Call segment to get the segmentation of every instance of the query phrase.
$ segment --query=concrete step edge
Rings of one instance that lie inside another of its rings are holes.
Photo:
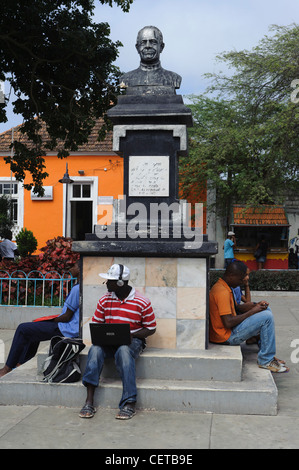
[[[277,389],[271,375],[268,371],[263,370],[264,374],[256,373],[257,367],[251,365],[244,368],[244,380],[240,382],[232,382],[228,383],[213,381],[209,382],[197,381],[188,381],[137,379],[138,397],[138,406],[142,409],[152,409],[168,411],[185,411],[190,412],[195,411],[221,413],[277,415]],[[36,370],[28,370],[9,374],[0,380],[0,403],[4,405],[32,405],[81,407],[86,397],[86,388],[79,382],[72,384],[45,384],[36,380]],[[95,406],[116,407],[121,396],[122,386],[120,379],[102,379],[95,395]]]

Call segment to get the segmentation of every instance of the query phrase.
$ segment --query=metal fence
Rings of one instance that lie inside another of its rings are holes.
[[[0,306],[24,306],[37,307],[44,306],[61,307],[70,291],[77,279],[72,277],[70,273],[65,273],[61,275],[57,272],[53,271],[43,274],[38,271],[32,271],[27,274],[23,271],[17,270],[10,274],[4,270],[0,270]]]

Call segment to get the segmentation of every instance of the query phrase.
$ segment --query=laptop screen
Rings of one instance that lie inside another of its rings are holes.
[[[102,346],[114,346],[127,345],[131,343],[130,325],[127,323],[117,324],[105,323],[101,324],[97,323],[89,323],[90,327],[91,339],[93,345]]]

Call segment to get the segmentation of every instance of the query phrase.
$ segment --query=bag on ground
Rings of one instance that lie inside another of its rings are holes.
[[[79,353],[85,348],[85,344],[79,339],[56,336],[51,339],[49,350],[49,354],[44,363],[42,369],[44,377],[42,382],[67,383],[71,383],[79,381],[81,377],[81,371],[79,365]]]

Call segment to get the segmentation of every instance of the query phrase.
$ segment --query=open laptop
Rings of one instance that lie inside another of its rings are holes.
[[[98,346],[113,346],[128,345],[131,343],[130,326],[128,323],[119,324],[103,323],[104,324],[96,323],[90,323],[90,331],[92,344]]]

